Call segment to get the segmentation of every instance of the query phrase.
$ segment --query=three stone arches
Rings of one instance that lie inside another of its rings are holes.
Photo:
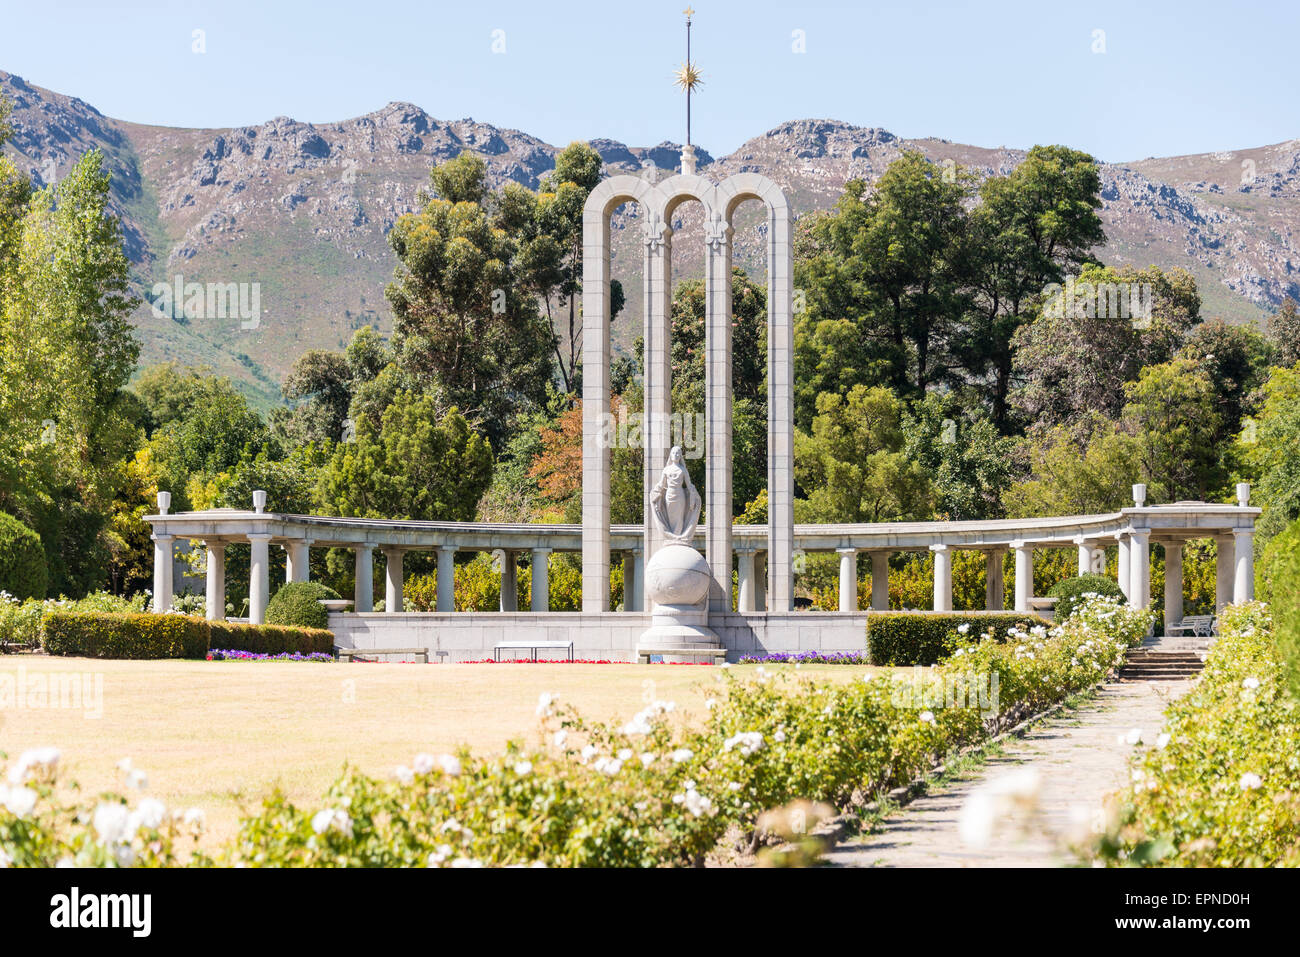
[[[706,314],[705,528],[707,561],[712,578],[709,611],[731,610],[732,517],[731,436],[731,276],[733,215],[746,200],[762,201],[767,212],[768,310],[768,609],[785,612],[792,607],[793,495],[793,360],[791,211],[783,193],[771,180],[754,173],[737,174],[717,183],[686,172],[656,183],[631,175],[612,176],[593,189],[584,208],[583,327],[583,611],[608,611],[610,555],[610,451],[605,427],[610,408],[610,217],[623,203],[637,202],[642,214],[644,347],[643,514],[648,515],[648,496],[670,450],[671,378],[670,322],[672,287],[671,248],[673,215],[681,204],[694,200],[704,207]],[[644,561],[648,561],[663,541],[659,531],[645,522]],[[643,582],[628,583],[627,608],[643,608]]]

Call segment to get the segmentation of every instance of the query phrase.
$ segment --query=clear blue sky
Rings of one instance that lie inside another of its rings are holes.
[[[1300,137],[1299,4],[1293,2],[943,2],[847,3],[695,0],[694,55],[706,83],[694,101],[694,141],[718,155],[790,118],[829,117],[913,137],[933,136],[990,147],[1059,142],[1088,150],[1108,161],[1256,146]],[[379,0],[135,0],[47,0],[34,3],[5,2],[0,18],[0,67],[47,88],[79,96],[112,117],[160,125],[223,127],[257,123],[278,115],[318,122],[349,118],[396,100],[412,101],[442,120],[466,117],[523,130],[556,144],[602,135],[640,146],[683,137],[682,99],[671,85],[671,71],[684,59],[682,0],[608,0],[602,3]],[[206,54],[192,53],[192,30],[205,30]],[[494,30],[504,31],[505,53],[493,53]],[[795,30],[803,31],[806,53],[792,52]],[[1105,53],[1093,52],[1096,30],[1104,31]]]

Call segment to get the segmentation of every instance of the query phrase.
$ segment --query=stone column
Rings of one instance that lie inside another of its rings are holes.
[[[1093,550],[1086,540],[1080,537],[1074,540],[1078,550],[1077,557],[1077,574],[1081,576],[1090,574],[1092,570],[1092,564]]]
[[[1117,578],[1119,586],[1124,596],[1131,601],[1132,597],[1130,591],[1131,587],[1130,564],[1130,543],[1127,535],[1117,534],[1118,556]]]
[[[544,612],[549,611],[549,585],[548,566],[551,550],[546,548],[532,548],[531,553],[531,588],[530,607],[533,612]],[[584,611],[586,610],[584,599]]]
[[[934,558],[933,603],[935,612],[947,612],[952,610],[952,554],[947,545],[939,544],[929,546]]]
[[[1179,541],[1166,541],[1164,545],[1165,565],[1164,606],[1164,623],[1166,636],[1174,628],[1181,624],[1183,617],[1183,542]]]
[[[309,580],[309,551],[311,540],[302,540],[304,541],[291,542],[285,546],[287,559],[286,564],[286,582],[305,582]]]
[[[705,495],[706,557],[713,580],[710,590],[709,608],[714,611],[731,611],[732,527],[732,335],[731,226],[722,217],[721,211],[714,211],[715,218],[705,223],[706,331],[706,482]]]
[[[793,348],[793,268],[790,209],[779,193],[770,200],[768,222],[768,419],[769,563],[772,569],[771,610],[788,612],[793,606],[793,501],[794,497]]]
[[[455,610],[455,580],[454,576],[456,547],[452,545],[440,545],[437,549],[436,590],[436,612],[451,612]]]
[[[624,583],[624,609],[629,612],[640,611],[644,609],[644,550],[642,546],[626,551],[624,559],[625,566]]]
[[[1233,602],[1233,595],[1235,584],[1235,557],[1234,538],[1229,535],[1215,538],[1217,548],[1216,565],[1216,614],[1221,613],[1224,608]]]
[[[1005,550],[991,550],[985,552],[986,574],[986,610],[1003,611],[1005,604],[1004,569],[1003,571]]]
[[[742,612],[752,612],[756,611],[755,549],[742,547],[737,549],[737,611]]]
[[[872,609],[878,611],[887,611],[889,607],[889,553],[885,551],[873,551],[870,553],[872,572],[871,601]]]
[[[858,607],[857,580],[857,558],[858,552],[856,548],[847,547],[836,549],[840,557],[839,576],[839,608],[840,612],[856,611]]]
[[[385,613],[394,614],[403,612],[403,586],[404,582],[403,559],[403,551],[398,548],[384,548],[383,552],[385,559]],[[441,581],[439,577],[439,591],[441,591]]]
[[[372,542],[353,546],[354,560],[354,611],[368,613],[373,611],[373,550],[375,546]]]
[[[584,611],[600,612],[607,609],[609,586],[610,454],[607,428],[610,411],[610,235],[609,210],[593,204],[584,209],[583,238],[583,329],[582,333],[583,379],[583,452],[582,511],[583,537],[582,566]]]
[[[1132,531],[1129,549],[1129,568],[1130,576],[1129,603],[1135,607],[1145,609],[1150,605],[1150,560],[1149,529],[1136,529]]]
[[[209,620],[220,621],[226,619],[225,568],[225,550],[226,546],[224,542],[206,542],[206,616]]]
[[[1021,613],[1033,611],[1029,600],[1033,597],[1033,584],[1034,566],[1033,547],[1031,543],[1019,542],[1013,542],[1012,546],[1015,551],[1015,603],[1014,610]]]
[[[153,610],[157,613],[163,613],[170,608],[173,596],[173,549],[174,535],[151,535],[154,545]]]
[[[517,584],[517,553],[512,550],[502,550],[501,555],[500,594],[500,612],[514,612],[518,610]]]
[[[759,549],[755,555],[755,563],[754,586],[755,594],[754,603],[756,611],[767,611],[767,554],[765,550]]]
[[[1233,595],[1233,603],[1238,604],[1253,600],[1254,594],[1253,545],[1253,529],[1237,529],[1233,531],[1234,543],[1235,573]]]
[[[664,536],[652,517],[650,494],[666,463],[671,446],[671,346],[670,342],[672,229],[661,211],[642,208],[647,217],[643,225],[644,258],[643,263],[643,369],[643,502],[645,558],[648,562],[663,544]],[[589,608],[584,575],[583,611]],[[608,562],[608,542],[604,561]],[[607,583],[603,593],[608,594]]]
[[[269,598],[269,543],[271,536],[267,534],[249,534],[250,552],[249,622],[253,624],[264,624],[266,609]]]

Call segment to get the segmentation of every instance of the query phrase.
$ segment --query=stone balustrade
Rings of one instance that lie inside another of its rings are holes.
[[[840,564],[839,612],[856,611],[859,555],[869,555],[872,609],[887,610],[888,557],[895,552],[932,552],[934,559],[934,609],[951,610],[953,551],[982,551],[986,561],[986,607],[994,610],[1004,607],[1003,559],[1015,552],[1016,586],[1013,607],[1020,612],[1031,609],[1034,555],[1045,548],[1077,549],[1079,573],[1103,569],[1107,545],[1118,545],[1118,583],[1133,604],[1145,607],[1150,603],[1150,557],[1153,544],[1165,554],[1165,624],[1177,625],[1182,615],[1182,544],[1193,539],[1213,539],[1218,544],[1217,607],[1253,598],[1253,533],[1260,510],[1249,506],[1249,487],[1241,486],[1236,505],[1195,502],[1147,506],[1135,491],[1136,506],[1108,514],[1030,519],[794,526],[796,551],[839,554]],[[213,619],[225,617],[225,548],[231,543],[251,543],[249,620],[262,622],[269,593],[269,548],[279,545],[287,552],[286,580],[307,581],[309,548],[351,549],[356,561],[355,612],[372,611],[372,557],[377,548],[385,558],[385,612],[403,612],[403,554],[414,551],[437,552],[437,613],[453,612],[456,553],[499,553],[502,579],[500,612],[519,615],[517,581],[519,559],[526,556],[533,570],[532,613],[549,613],[547,565],[551,552],[583,553],[582,526],[406,521],[310,516],[224,509],[172,514],[162,509],[149,517],[155,544],[154,591],[158,607],[168,607],[172,597],[171,544],[178,539],[204,542],[207,556],[207,615]],[[738,581],[737,610],[741,614],[764,613],[766,595],[790,589],[774,589],[766,566],[767,526],[734,525],[730,534]],[[609,534],[610,553],[624,557],[626,589],[625,613],[644,613],[644,529],[639,525],[614,525]],[[700,530],[695,543],[703,547],[706,532]]]

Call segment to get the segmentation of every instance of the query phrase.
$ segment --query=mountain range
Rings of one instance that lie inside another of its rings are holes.
[[[323,125],[282,117],[235,129],[187,129],[144,125],[105,116],[82,99],[49,91],[0,70],[0,91],[13,105],[13,137],[4,150],[41,186],[55,181],[90,147],[102,149],[112,176],[112,202],[142,296],[161,283],[257,283],[260,319],[185,317],[144,302],[136,314],[142,366],[168,360],[204,365],[231,377],[263,408],[280,401],[279,384],[296,357],[309,348],[339,348],[364,324],[391,331],[391,316],[382,292],[397,263],[384,237],[399,216],[417,209],[432,166],[468,150],[484,157],[494,186],[513,180],[535,189],[561,148],[525,133],[467,119],[440,121],[413,104],[393,103],[360,117]],[[1274,145],[1224,152],[1102,164],[1102,216],[1108,241],[1097,253],[1107,264],[1187,268],[1195,276],[1204,301],[1202,315],[1255,323],[1289,297],[1300,298],[1300,139]],[[700,173],[716,178],[744,171],[762,172],[786,190],[797,215],[833,205],[849,178],[875,179],[906,150],[918,150],[936,163],[951,160],[984,175],[1008,173],[1025,157],[1024,149],[973,147],[933,138],[903,139],[887,131],[820,118],[789,121],[716,158],[697,147]],[[628,306],[614,333],[624,347],[639,333],[640,255],[631,215],[625,209],[614,216],[614,275],[624,282]],[[680,146],[633,147],[601,137],[590,141],[610,171],[665,176],[679,165]],[[687,205],[674,225],[675,276],[702,274],[702,227],[697,204]],[[763,273],[763,225],[755,207],[737,217],[736,260],[756,274]]]

